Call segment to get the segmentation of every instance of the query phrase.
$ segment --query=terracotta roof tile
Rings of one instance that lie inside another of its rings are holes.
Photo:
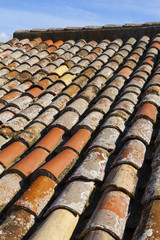
[[[159,116],[158,109],[160,104],[159,63],[160,37],[151,31],[154,25],[130,25],[122,26],[118,36],[115,32],[110,36],[113,41],[109,41],[104,37],[97,41],[92,34],[97,31],[97,39],[103,35],[104,31],[108,33],[112,30],[121,28],[117,26],[93,27],[77,29],[73,28],[26,31],[20,40],[16,38],[0,46],[0,80],[0,142],[1,150],[0,171],[1,175],[0,182],[0,213],[1,217],[0,238],[10,239],[11,234],[14,239],[47,239],[51,236],[55,236],[55,239],[66,239],[75,238],[77,234],[86,239],[125,239],[146,239],[159,238],[158,230],[159,186],[159,136],[156,132],[159,127]],[[141,214],[139,210],[134,210],[134,205],[141,200],[143,194],[143,212],[139,226],[133,235]],[[134,31],[138,32],[142,28],[149,29],[146,37],[144,31],[135,38]],[[67,40],[70,33],[75,34],[74,40]],[[147,184],[148,173],[152,167],[151,177]],[[86,33],[90,38],[87,42],[78,36],[86,38]],[[151,165],[151,159],[155,150],[155,154]],[[53,30],[55,38],[51,38]],[[59,40],[64,34],[63,41]],[[135,221],[135,214],[139,214]],[[146,168],[147,174],[143,173]],[[35,232],[37,225],[39,229]]]
[[[56,183],[52,180],[49,178],[45,176],[40,176],[28,189],[14,205],[14,206],[18,206],[20,208],[26,208],[32,211],[34,214],[39,215],[43,209],[46,204],[53,195],[54,193],[54,189],[56,185]],[[40,187],[37,191],[37,186],[41,186]]]
[[[120,131],[121,132],[123,132],[125,128],[125,122],[123,118],[116,116],[112,116],[110,117],[103,123],[102,127],[105,128],[114,128]]]
[[[45,127],[45,125],[43,123],[39,122],[34,122],[28,126],[27,127],[27,128],[16,136],[15,135],[15,139],[19,139],[20,140],[24,143],[29,146],[33,145],[37,139],[41,136],[41,133]]]
[[[72,149],[79,153],[80,153],[90,138],[91,134],[91,132],[89,130],[85,129],[79,129],[66,144],[65,143],[63,147],[67,149],[67,148]]]
[[[127,216],[129,199],[131,198],[122,192],[118,191],[114,191],[110,190],[109,192],[107,191],[104,193],[94,213],[87,226],[86,225],[85,234],[89,231],[97,229],[104,230],[110,233],[113,237],[117,239],[121,239],[122,238],[125,225],[125,220]]]
[[[48,152],[45,150],[41,148],[36,148],[24,158],[22,159],[12,167],[11,167],[10,171],[13,172],[18,172],[20,175],[27,176],[35,170],[41,165],[45,162],[46,157],[48,156]],[[33,160],[34,158],[34,162]]]
[[[35,216],[32,214],[22,209],[21,209],[18,211],[13,212],[9,218],[5,220],[5,231],[3,231],[3,226],[0,228],[2,229],[1,236],[3,238],[10,239],[10,235],[12,234],[12,230],[10,229],[16,229],[16,230],[12,236],[20,240],[29,230],[33,225],[34,223]],[[13,219],[17,219],[18,217],[18,221],[13,221]]]
[[[72,182],[68,184],[64,191],[60,196],[49,209],[48,212],[50,212],[54,210],[55,209],[62,208],[71,210],[74,214],[78,214],[81,215],[84,210],[85,206],[86,205],[90,195],[92,192],[94,188],[94,182],[91,181],[91,182],[88,181],[86,182],[82,180],[75,180],[77,181],[72,181]]]
[[[98,135],[95,139],[93,143],[91,144],[91,148],[96,147],[100,147],[110,152],[113,152],[111,151],[115,150],[116,146],[116,142],[120,134],[120,132],[119,131],[115,129],[110,127],[111,128],[104,128]]]
[[[95,111],[93,112],[99,111],[103,113],[104,114],[108,112],[110,108],[112,102],[111,101],[111,100],[106,98],[102,96],[101,98],[100,96],[100,98],[97,102],[91,109],[91,111]]]
[[[47,149],[49,151],[51,151],[56,148],[57,144],[58,146],[59,144],[62,140],[62,135],[63,137],[64,131],[62,129],[58,128],[54,128],[50,130],[36,145],[36,147],[41,147]]]
[[[97,111],[93,111],[87,115],[80,123],[78,123],[77,127],[80,128],[86,128],[90,130],[91,132],[95,130],[99,124],[100,120],[102,120],[103,116],[103,114],[101,112]]]
[[[133,166],[138,169],[141,168],[144,160],[146,149],[144,144],[140,141],[136,139],[134,140],[129,140],[124,146],[115,160],[113,166],[116,166],[120,164],[129,164]]]
[[[78,156],[77,157],[77,153],[75,153],[75,151],[68,149],[66,149],[59,153],[59,154],[44,165],[38,170],[39,172],[39,174],[45,174],[49,176],[51,176],[56,179],[57,182],[61,181],[68,172],[76,160]]]
[[[103,180],[105,171],[104,170],[106,166],[108,159],[108,155],[109,155],[107,151],[101,148],[93,148],[87,155],[82,164],[77,168],[75,172],[71,175],[70,180],[75,179],[82,179],[102,181]]]
[[[70,239],[79,219],[79,216],[74,214],[69,211],[65,209],[58,209],[54,211],[53,212],[48,219],[49,220],[45,222],[47,223],[43,225],[43,229],[39,229],[43,231],[41,231],[36,233],[33,237],[33,238],[38,240],[47,239],[48,237],[48,231],[50,232],[51,236],[55,236],[61,239],[66,238],[66,239]],[[62,218],[65,220],[66,224],[64,225],[61,220]],[[63,232],[59,230],[63,228]],[[57,222],[59,227],[57,229]]]
[[[153,125],[150,121],[146,119],[141,118],[137,120],[136,120],[130,129],[124,137],[123,141],[124,139],[125,141],[129,139],[136,139],[140,140],[146,144],[147,146],[150,143],[152,131],[153,131]]]
[[[1,157],[2,161],[1,159],[1,164],[2,164],[7,167],[14,161],[16,160],[14,159],[17,159],[19,155],[23,153],[26,148],[26,147],[23,143],[16,141],[18,142],[15,142],[10,145],[4,149],[4,150],[0,152]]]
[[[128,195],[132,197],[134,196],[137,183],[138,180],[137,171],[136,169],[128,164],[122,164],[112,169],[107,177],[105,182],[102,188],[104,190],[110,187],[114,187],[118,189],[122,190],[128,194]]]

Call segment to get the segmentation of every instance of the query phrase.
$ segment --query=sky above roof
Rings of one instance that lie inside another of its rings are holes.
[[[155,22],[160,21],[159,13],[160,5],[160,0],[155,0],[153,5],[153,1],[147,0],[141,0],[137,1],[131,0],[82,0],[78,1],[72,0],[59,0],[61,1],[49,0],[45,1],[39,0],[29,0],[25,1],[19,0],[0,0],[0,41],[6,41],[12,38],[14,30],[24,29],[41,28],[59,27],[76,26],[101,25],[110,24],[115,24],[136,23]]]

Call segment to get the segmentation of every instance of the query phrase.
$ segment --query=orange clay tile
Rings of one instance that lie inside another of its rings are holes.
[[[87,227],[88,228],[87,230],[101,229],[110,233],[118,240],[122,239],[123,234],[126,221],[128,212],[128,209],[130,197],[120,191],[111,191],[109,192],[105,192],[102,196],[94,213],[91,218]]]
[[[56,185],[56,183],[51,179],[46,176],[41,176],[37,178],[27,190],[20,198],[15,204],[15,205],[23,208],[23,207],[27,208],[33,212],[37,215],[39,215],[43,209],[49,201],[53,195],[54,193],[54,189]]]
[[[104,51],[102,49],[97,47],[98,48],[96,48],[92,51],[96,53],[99,55]]]
[[[57,181],[60,181],[70,169],[77,158],[77,154],[73,151],[69,149],[66,149],[61,152],[55,157],[48,162],[43,166],[39,169],[42,169],[48,171],[52,174],[57,178]]]
[[[81,151],[88,141],[90,139],[91,133],[89,130],[85,129],[81,129],[79,130],[78,130],[64,146],[64,147],[68,147],[72,148],[78,152],[79,154]]]
[[[20,72],[16,70],[12,70],[11,72],[7,74],[7,76],[9,79],[13,79],[16,78],[16,77],[19,73]]]
[[[31,45],[27,44],[22,48],[26,50],[24,51],[29,51],[31,49]],[[36,43],[35,45],[37,45]],[[33,43],[33,45],[34,45],[34,44]]]
[[[49,53],[51,53],[57,49],[56,46],[53,45],[52,47],[52,45],[46,49]]]
[[[73,84],[74,85],[69,86],[68,88],[63,91],[63,93],[66,93],[67,94],[72,98],[77,94],[80,89],[79,87]]]
[[[123,68],[121,68],[123,69],[119,71],[118,74],[125,76],[127,79],[129,77],[133,70],[129,69],[131,68],[125,67]]]
[[[43,41],[42,40],[39,36],[39,38],[38,38],[33,39],[39,42],[39,43]]]
[[[25,151],[26,147],[27,146],[22,143],[17,141],[15,142],[14,142],[0,152],[0,162],[1,162],[7,167],[12,163],[13,163],[14,160]]]
[[[58,146],[59,144],[62,140],[62,135],[63,137],[64,131],[62,129],[58,128],[54,128],[50,130],[36,145],[36,147],[43,147],[47,149],[49,151],[51,151],[56,148],[57,144]]]
[[[50,40],[45,40],[44,43],[46,43],[48,46],[53,45],[53,41],[49,39]]]
[[[41,80],[37,83],[42,87],[44,88],[42,89],[45,89],[53,83],[48,79],[44,79],[42,80]]]
[[[37,168],[43,164],[45,160],[49,153],[45,150],[41,148],[37,148],[32,151],[25,157],[13,166],[11,169],[15,169],[19,171],[25,175],[26,176],[27,176],[37,169]]]
[[[10,102],[17,98],[21,95],[21,93],[17,91],[13,91],[3,96],[1,99],[6,101],[9,102]]]
[[[33,88],[27,91],[27,93],[29,93],[34,97],[38,97],[44,90],[41,89],[37,87],[33,87]]]
[[[153,68],[154,65],[153,58],[147,57],[149,58],[146,58],[143,62],[143,63],[147,63],[151,65]]]
[[[56,47],[60,47],[64,42],[61,40],[54,42],[53,46],[54,44]]]
[[[156,94],[155,94],[148,92],[149,93],[145,95],[141,102],[142,103],[147,103],[147,102],[151,103],[157,107],[159,107],[160,105],[160,97]]]
[[[148,103],[144,103],[140,108],[135,116],[135,118],[140,117],[145,117],[143,118],[147,117],[153,121],[154,122],[156,121],[157,109],[153,104]]]
[[[48,76],[51,81],[54,82],[59,78],[58,75],[56,75],[52,74]]]
[[[160,43],[155,42],[155,43],[152,44],[151,47],[156,47],[159,51],[160,49]]]

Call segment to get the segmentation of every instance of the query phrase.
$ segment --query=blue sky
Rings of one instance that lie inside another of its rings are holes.
[[[80,26],[97,25],[114,24],[137,23],[142,23],[154,21],[160,21],[160,0],[156,0],[152,1],[148,0],[140,0],[136,1],[130,0],[66,0],[25,0],[27,1],[19,0],[0,0],[0,41],[6,41],[12,37],[14,31],[18,29],[46,28],[55,27]]]

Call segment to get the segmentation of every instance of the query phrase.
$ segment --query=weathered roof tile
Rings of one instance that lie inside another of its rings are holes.
[[[128,194],[129,196],[134,197],[136,187],[138,179],[137,172],[137,170],[133,167],[127,164],[122,164],[112,169],[107,177],[105,182],[103,186],[103,190],[108,188],[110,187],[114,187],[118,189],[122,190]]]
[[[70,179],[70,180],[75,179],[85,179],[95,181],[102,181],[104,177],[105,173],[105,169],[108,159],[108,152],[105,150],[101,148],[93,148],[87,155],[83,162],[82,163],[71,176]]]
[[[92,231],[90,230],[100,229],[108,232],[117,239],[121,239],[122,238],[125,225],[125,220],[127,216],[128,207],[129,199],[131,198],[122,192],[118,191],[111,191],[107,192],[107,190],[103,195],[92,217],[86,227],[85,232]]]
[[[50,235],[56,239],[66,239],[75,238],[78,231],[86,239],[106,239],[110,240],[131,239],[136,225],[140,216],[140,211],[134,208],[134,202],[129,200],[134,197],[140,202],[143,190],[145,188],[151,167],[152,173],[143,198],[144,207],[142,221],[132,239],[150,239],[154,238],[159,239],[158,227],[157,218],[159,202],[159,133],[154,144],[156,132],[159,127],[158,114],[160,87],[159,79],[160,65],[158,58],[160,47],[160,36],[157,24],[127,24],[122,27],[112,26],[56,29],[34,30],[14,33],[17,38],[0,45],[0,109],[0,145],[1,149],[0,156],[0,185],[0,204],[1,216],[0,237],[10,239],[11,233],[15,240],[30,237],[35,240],[48,239]],[[31,234],[36,230],[32,226],[43,222],[34,235]],[[45,221],[42,215],[45,211],[48,216]],[[151,162],[155,150],[155,155],[151,165]],[[93,214],[88,222],[88,216]],[[29,187],[29,179],[32,183]],[[59,40],[60,36],[64,41]],[[39,217],[38,222],[35,216]],[[86,215],[82,215],[85,210]],[[108,40],[108,36],[112,41]],[[66,181],[64,185],[64,177]]]
[[[80,215],[83,213],[84,209],[87,204],[89,200],[90,195],[92,192],[94,188],[94,182],[90,181],[90,182],[82,180],[75,180],[77,181],[73,181],[67,185],[67,186],[63,192],[60,196],[60,197],[56,199],[56,200],[51,206],[48,211],[52,211],[55,209],[61,208],[70,210],[71,211],[75,214],[79,214]]]

